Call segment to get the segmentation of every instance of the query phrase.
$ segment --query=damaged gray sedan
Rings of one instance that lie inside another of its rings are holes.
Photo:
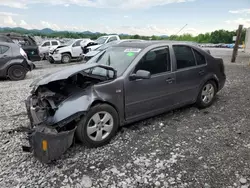
[[[114,46],[99,54],[85,64],[72,66],[64,70],[51,74],[43,76],[30,85],[33,87],[30,95],[26,101],[26,106],[31,125],[31,129],[28,136],[31,150],[38,159],[43,162],[47,162],[56,159],[66,151],[73,142],[75,136],[85,145],[89,147],[98,147],[107,144],[116,133],[118,127],[130,123],[160,114],[166,111],[186,105],[196,103],[199,107],[204,108],[209,106],[213,103],[215,95],[224,85],[226,77],[224,73],[224,67],[222,59],[212,57],[211,55],[197,47],[186,44],[173,43],[137,41],[138,42],[123,42]]]

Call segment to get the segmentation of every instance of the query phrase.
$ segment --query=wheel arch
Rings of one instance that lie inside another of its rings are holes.
[[[71,52],[67,51],[68,52],[63,52],[62,55],[67,54],[71,56],[72,58],[72,56]]]
[[[120,127],[122,124],[119,112],[117,107],[113,104],[107,101],[98,100],[94,100],[96,101],[93,101],[89,108],[91,108],[97,105],[101,104],[105,104],[109,105],[114,108],[114,109],[117,113],[119,121],[120,126],[119,124]]]

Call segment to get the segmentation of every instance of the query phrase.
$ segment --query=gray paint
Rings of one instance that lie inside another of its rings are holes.
[[[184,44],[195,49],[205,56],[207,63],[206,65],[196,66],[181,70],[177,70],[175,57],[171,43],[153,43],[145,47],[138,55],[123,74],[119,77],[111,81],[100,83],[85,89],[85,90],[70,97],[60,104],[60,105],[54,116],[50,119],[51,123],[57,123],[66,119],[77,113],[83,114],[87,112],[95,102],[104,102],[113,106],[117,111],[119,115],[121,125],[122,125],[136,121],[162,113],[168,110],[180,107],[184,105],[194,103],[203,84],[208,80],[213,79],[217,82],[219,91],[224,85],[225,81],[225,77],[224,73],[220,72],[220,68],[219,61],[223,61],[220,59],[216,59],[206,52],[196,47]],[[172,68],[171,71],[155,75],[154,75],[149,79],[132,81],[129,78],[140,59],[149,51],[153,49],[168,46],[170,50],[170,56]],[[75,74],[85,69],[97,66],[97,64],[90,64],[86,65],[79,65],[53,74],[42,78],[34,82],[32,85],[44,85],[52,81],[66,79],[70,76]],[[204,70],[204,74],[200,75],[199,72]]]
[[[20,46],[14,43],[0,42],[0,45],[4,46],[8,46],[9,48],[7,52],[3,54],[0,54],[0,77],[7,77],[8,69],[13,65],[22,65],[28,71],[30,71],[30,66],[29,61],[24,58],[20,53]]]

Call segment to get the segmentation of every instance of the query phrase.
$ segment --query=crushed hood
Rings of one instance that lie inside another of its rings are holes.
[[[91,51],[86,54],[85,56],[90,57],[92,57],[99,53],[101,51],[96,50],[95,51]]]
[[[69,78],[69,77],[74,75],[82,71],[87,70],[91,68],[100,67],[105,69],[110,70],[114,72],[114,77],[116,77],[116,70],[113,69],[115,68],[110,67],[110,66],[93,63],[89,64],[74,65],[69,68],[69,67],[65,69],[58,71],[54,73],[47,74],[35,80],[30,86],[31,87],[43,85],[45,85],[49,83],[54,81],[63,80]]]

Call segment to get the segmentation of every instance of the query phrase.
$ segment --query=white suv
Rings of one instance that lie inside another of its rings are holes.
[[[82,51],[80,43],[85,40],[91,40],[89,39],[73,39],[62,45],[53,50],[50,51],[49,55],[49,59],[50,63],[60,62],[63,63],[70,63],[72,59],[73,61],[74,59],[76,60],[81,58],[80,53],[81,55]]]

